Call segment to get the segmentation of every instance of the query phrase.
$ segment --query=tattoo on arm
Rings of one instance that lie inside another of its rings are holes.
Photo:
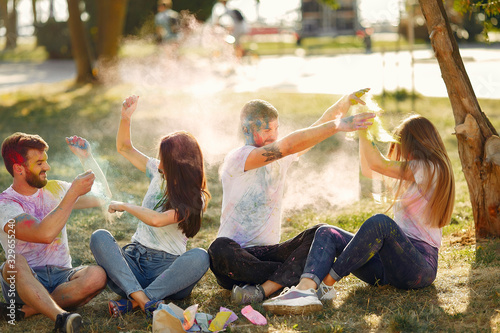
[[[278,147],[274,144],[269,144],[271,145],[265,146],[263,147],[266,152],[261,155],[266,157],[266,158],[265,162],[272,161],[282,158],[283,156],[281,152]]]

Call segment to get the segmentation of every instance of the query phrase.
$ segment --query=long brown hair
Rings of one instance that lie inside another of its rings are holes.
[[[170,134],[162,138],[159,150],[159,157],[163,166],[163,171],[166,183],[164,195],[161,202],[164,211],[171,209],[175,209],[177,221],[179,221],[178,226],[187,237],[193,237],[200,231],[202,214],[205,210],[211,197],[207,188],[203,157],[200,147],[196,139],[190,133],[183,131],[179,131]]]
[[[428,217],[431,226],[442,228],[450,222],[453,210],[455,197],[455,185],[453,172],[450,160],[447,153],[443,142],[437,130],[429,120],[421,116],[416,115],[405,119],[399,127],[395,129],[395,135],[398,139],[400,143],[391,143],[389,149],[388,156],[391,160],[402,161],[401,171],[401,175],[405,174],[409,166],[409,161],[412,160],[423,162],[425,179],[421,189],[426,193],[434,187],[431,196],[427,198],[429,203]],[[398,183],[394,200],[398,199],[404,189],[408,185],[401,177]],[[434,178],[436,178],[436,183],[433,185]]]

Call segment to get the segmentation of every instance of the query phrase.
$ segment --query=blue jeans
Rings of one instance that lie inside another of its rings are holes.
[[[437,272],[438,254],[438,249],[424,242],[407,237],[396,223],[385,215],[379,214],[373,216],[366,221],[355,235],[337,227],[329,226],[324,226],[318,229],[310,250],[302,278],[311,278],[319,285],[328,273],[337,281],[351,273],[362,280],[370,284],[384,285],[389,284],[401,289],[414,289],[426,287],[434,281]]]
[[[143,246],[139,243],[132,243],[120,248],[113,236],[106,230],[101,229],[94,232],[91,237],[90,248],[98,265],[104,268],[108,277],[108,286],[120,296],[128,298],[130,294],[142,290],[150,300],[160,300],[165,298],[180,299],[189,296],[196,283],[200,280],[209,268],[209,257],[206,251],[200,248],[192,249],[179,256],[170,254],[166,252],[152,249]]]
[[[34,276],[45,288],[50,294],[60,285],[70,281],[74,274],[87,266],[80,266],[75,268],[71,268],[49,265],[48,266],[34,267],[31,270]],[[24,304],[17,292],[17,288],[11,289],[10,283],[4,279],[2,274],[0,274],[2,293],[4,298],[9,305],[12,298],[8,296],[14,291],[14,299],[16,304]],[[4,262],[0,267],[0,272],[1,272],[5,264]]]

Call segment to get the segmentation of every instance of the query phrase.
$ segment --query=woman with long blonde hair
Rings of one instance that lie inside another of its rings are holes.
[[[304,313],[322,310],[321,300],[325,301],[337,297],[333,284],[351,273],[371,285],[385,285],[389,284],[401,289],[416,289],[428,286],[434,281],[437,272],[438,256],[442,235],[442,228],[450,222],[454,204],[455,188],[452,166],[439,133],[430,121],[420,116],[411,116],[403,121],[394,133],[398,142],[390,145],[387,157],[382,155],[375,144],[369,140],[366,133],[360,132],[360,157],[363,174],[369,176],[374,172],[396,180],[394,199],[391,206],[394,211],[394,220],[385,214],[377,214],[365,221],[355,235],[340,228],[332,226],[322,226],[316,232],[300,282],[297,286],[285,291],[280,295],[263,303],[265,309],[278,314],[291,314]]]

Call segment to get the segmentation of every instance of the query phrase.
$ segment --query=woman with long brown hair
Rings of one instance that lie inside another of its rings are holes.
[[[382,214],[375,215],[364,222],[355,235],[337,227],[329,226],[320,227],[316,232],[300,282],[297,286],[285,291],[280,295],[264,303],[264,308],[274,313],[281,314],[305,313],[322,309],[321,300],[333,299],[336,295],[333,284],[351,273],[367,283],[374,285],[384,285],[389,284],[402,289],[416,289],[428,286],[434,281],[437,272],[438,256],[442,235],[442,228],[450,222],[454,204],[455,188],[452,166],[439,133],[430,121],[420,116],[410,116],[395,130],[395,136],[398,142],[390,145],[387,157],[382,155],[375,144],[368,139],[366,133],[360,132],[360,157],[363,174],[370,176],[373,171],[396,180],[394,199],[391,206],[394,211],[394,219]]]
[[[110,202],[109,212],[127,212],[138,218],[138,226],[130,244],[120,248],[111,234],[106,230],[101,229],[94,232],[91,238],[90,247],[98,264],[104,268],[108,276],[108,286],[123,298],[117,301],[109,300],[109,311],[111,316],[115,317],[139,307],[149,316],[162,303],[164,298],[179,299],[186,298],[209,268],[209,258],[205,249],[197,248],[186,251],[187,239],[195,236],[200,229],[202,217],[210,198],[206,183],[203,156],[198,143],[192,135],[184,131],[174,132],[161,139],[158,159],[148,157],[134,147],[131,140],[131,117],[137,106],[138,96],[130,96],[123,103],[116,143],[118,151],[150,179],[150,184],[141,206],[122,202]]]

